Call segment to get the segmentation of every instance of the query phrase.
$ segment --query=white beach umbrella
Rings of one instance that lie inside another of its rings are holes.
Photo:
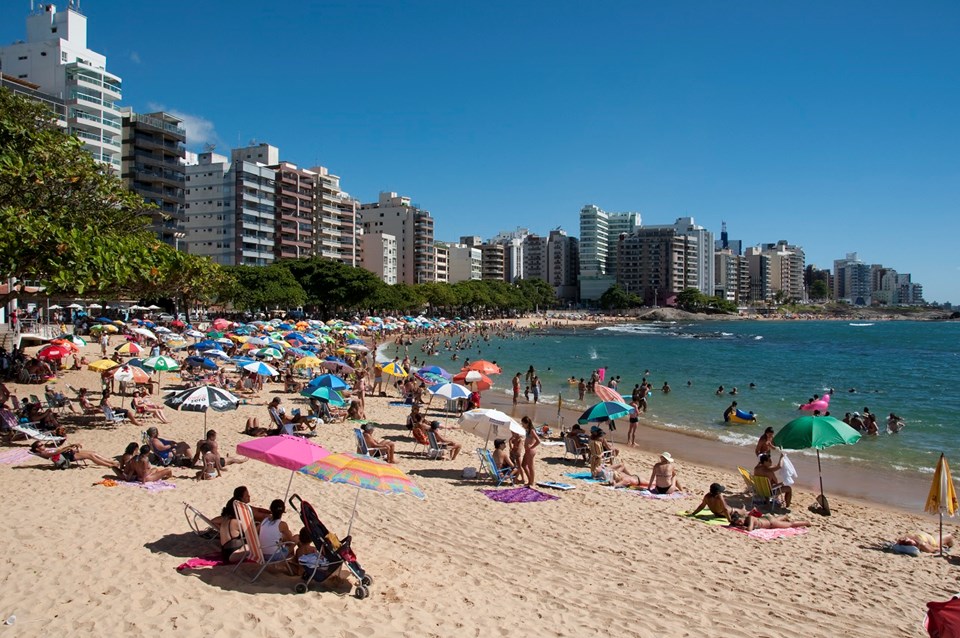
[[[153,340],[158,340],[157,335],[148,329],[144,328],[133,328],[132,332],[139,334]]]
[[[498,410],[477,408],[463,413],[458,422],[462,430],[473,434],[485,440],[485,447],[491,438],[508,438],[511,433],[523,435],[527,434],[525,428],[508,415]]]

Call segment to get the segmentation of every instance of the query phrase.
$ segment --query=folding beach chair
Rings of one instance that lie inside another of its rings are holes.
[[[428,449],[425,450],[425,454],[430,458],[439,459],[445,459],[447,451],[447,443],[442,444],[437,441],[435,433],[432,431],[428,431],[427,434],[429,445]]]
[[[184,502],[184,514],[191,529],[199,536],[206,539],[219,541],[219,528],[214,522],[188,503]]]
[[[771,512],[774,507],[778,507],[780,503],[781,486],[772,486],[768,478],[756,475],[752,477],[754,485],[754,490],[753,505],[768,508]]]
[[[65,440],[65,437],[55,435],[43,432],[34,427],[37,423],[19,423],[9,427],[13,431],[22,434],[25,438],[58,444]]]
[[[498,469],[490,451],[484,448],[477,448],[476,451],[480,459],[481,465],[481,469],[484,473],[488,474],[498,487],[508,482],[513,483],[513,477],[511,468]]]
[[[368,448],[361,429],[354,429],[357,446],[357,453],[368,456],[372,458],[377,458],[386,459],[386,452],[378,448],[374,448],[372,449]]]
[[[585,445],[579,445],[577,441],[568,436],[564,436],[565,454],[564,456],[571,455],[579,462],[586,462],[589,458],[589,447]]]
[[[102,404],[101,409],[104,415],[106,422],[112,424],[119,424],[127,422],[127,418],[116,413],[111,407]]]
[[[238,571],[241,565],[248,560],[257,564],[261,567],[250,582],[255,582],[269,564],[283,563],[291,575],[295,575],[291,565],[286,559],[288,557],[265,557],[261,548],[257,529],[252,511],[249,505],[240,501],[234,501],[234,506],[236,517],[239,523],[241,540],[245,543],[246,550],[244,558],[235,566],[234,573]],[[292,542],[281,543],[291,549],[297,544]]]

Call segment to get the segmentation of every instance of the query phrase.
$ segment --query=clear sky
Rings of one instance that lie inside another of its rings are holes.
[[[828,268],[847,253],[914,275],[929,301],[960,303],[960,215],[960,4],[953,2],[826,2],[500,1],[414,2],[359,0],[276,2],[237,0],[231,2],[82,0],[91,48],[108,55],[108,69],[123,77],[124,104],[142,112],[160,107],[187,116],[193,149],[214,142],[220,151],[255,140],[279,146],[282,158],[304,166],[321,164],[342,177],[342,187],[366,203],[383,191],[398,191],[434,215],[437,239],[454,241],[461,235],[489,236],[521,225],[541,234],[558,226],[577,236],[579,208],[591,202],[611,212],[640,211],[646,224],[672,223],[677,216],[692,216],[719,236],[721,220],[746,245],[784,240],[803,246],[809,263]],[[29,0],[0,2],[0,44],[24,38]]]

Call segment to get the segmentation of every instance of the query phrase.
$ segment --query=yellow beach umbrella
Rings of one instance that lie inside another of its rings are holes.
[[[946,457],[942,452],[940,458],[935,469],[932,485],[925,504],[925,511],[932,514],[939,514],[940,520],[940,555],[943,555],[943,514],[947,513],[950,517],[954,516],[960,507]]]
[[[407,376],[407,372],[396,362],[392,362],[387,364],[382,367],[382,371],[387,374],[391,376],[398,377],[402,378]]]
[[[300,359],[294,363],[293,367],[297,369],[312,368],[319,367],[322,363],[320,359],[316,357],[310,356],[305,356]]]
[[[88,369],[98,372],[102,372],[118,366],[119,364],[112,360],[108,359],[102,359],[91,363],[88,365]]]

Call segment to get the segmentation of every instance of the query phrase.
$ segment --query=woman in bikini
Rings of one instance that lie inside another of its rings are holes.
[[[512,432],[509,441],[509,452],[510,458],[514,466],[517,470],[516,480],[521,482],[525,481],[523,462],[523,454],[524,438],[519,434]]]
[[[526,430],[526,434],[524,440],[524,452],[522,468],[527,481],[527,486],[533,488],[535,483],[535,475],[534,464],[536,453],[536,448],[540,445],[541,441],[537,433],[533,423],[529,416],[524,416],[520,422]]]
[[[757,529],[781,529],[807,527],[811,526],[811,523],[806,521],[791,521],[789,517],[783,516],[778,517],[771,514],[766,514],[760,517],[744,515],[739,512],[732,512],[730,516],[730,521],[733,526],[745,528],[748,532]]]
[[[146,390],[139,390],[134,396],[133,401],[134,409],[138,412],[155,414],[162,423],[169,423],[164,413],[163,408],[149,401],[145,398]]]
[[[660,456],[659,462],[655,464],[649,481],[650,490],[658,494],[669,494],[683,490],[676,478],[676,469],[671,455],[667,452],[663,452]]]
[[[41,441],[35,441],[31,446],[30,450],[33,454],[52,461],[56,464],[61,463],[63,458],[70,463],[83,460],[84,461],[88,460],[99,466],[108,467],[115,469],[119,467],[118,461],[108,459],[94,452],[83,450],[81,444],[70,444],[59,447],[47,447],[45,442]]]

